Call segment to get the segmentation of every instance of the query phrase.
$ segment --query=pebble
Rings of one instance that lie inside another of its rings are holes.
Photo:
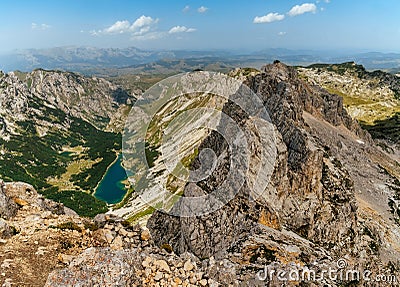
[[[182,284],[182,280],[178,277],[175,277],[174,280],[175,283],[179,285],[180,284]]]
[[[160,270],[170,272],[170,268],[165,260],[156,260],[154,263],[154,265],[160,269]]]
[[[123,248],[123,242],[121,237],[119,236],[117,236],[113,241],[112,245],[111,243],[111,248],[115,250],[119,250]]]
[[[28,202],[27,201],[20,198],[14,198],[14,202],[18,205],[20,206],[24,206],[28,205]]]
[[[128,232],[124,229],[122,227],[119,231],[119,234],[124,237],[128,236]]]
[[[157,272],[154,278],[155,281],[159,281],[163,278],[163,274],[161,272]]]
[[[149,267],[150,267],[150,263],[152,262],[152,258],[148,256],[147,256],[143,262],[142,261],[142,266],[146,268]]]
[[[70,255],[68,255],[60,253],[58,256],[58,259],[61,263],[68,264],[74,259],[74,256]]]
[[[103,231],[104,237],[109,244],[111,244],[111,242],[112,242],[114,238],[112,232],[108,229],[104,229]]]
[[[150,237],[150,232],[147,230],[143,230],[140,237],[142,239],[140,240],[147,241],[149,240],[151,236]]]
[[[183,267],[186,272],[192,271],[194,269],[194,265],[189,261],[191,260],[189,260],[184,263],[184,267]]]

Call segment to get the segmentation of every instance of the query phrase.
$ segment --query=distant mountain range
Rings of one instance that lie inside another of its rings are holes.
[[[400,53],[380,53],[376,52],[364,53],[350,53],[326,52],[307,50],[269,49],[251,53],[245,53],[222,51],[146,51],[134,47],[126,48],[103,48],[67,46],[44,49],[37,49],[19,50],[6,54],[0,55],[0,70],[7,72],[16,70],[25,71],[30,71],[38,68],[79,72],[93,75],[115,73],[115,69],[124,69],[125,73],[136,72],[143,72],[160,73],[190,70],[194,68],[222,69],[247,66],[259,68],[264,63],[278,59],[283,62],[293,65],[309,65],[315,63],[335,63],[353,61],[363,65],[369,70],[379,69],[397,73],[400,71]],[[152,63],[159,67],[147,66]],[[217,63],[217,67],[209,67]],[[179,62],[178,67],[173,63]]]

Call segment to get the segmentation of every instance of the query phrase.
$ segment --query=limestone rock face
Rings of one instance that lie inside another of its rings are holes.
[[[283,227],[292,230],[310,240],[326,246],[334,246],[339,242],[354,240],[356,225],[356,204],[351,179],[345,170],[332,164],[332,159],[308,132],[303,117],[303,112],[309,112],[322,117],[334,125],[343,124],[351,128],[355,125],[346,113],[338,97],[313,90],[298,78],[295,70],[279,63],[263,67],[262,73],[250,79],[250,85],[261,97],[277,130],[277,158],[274,172],[271,182],[261,197],[249,202],[250,189],[245,184],[238,195],[224,207],[216,212],[205,216],[193,218],[174,218],[156,212],[147,224],[158,244],[169,243],[179,253],[189,251],[200,257],[209,257],[227,250],[235,242],[251,233],[258,223],[277,228]],[[229,157],[221,158],[216,170],[207,181],[198,183],[202,190],[211,193],[224,179],[223,175],[229,172]],[[210,148],[222,155],[228,149],[221,136],[213,134],[203,142],[201,148]],[[223,111],[232,117],[241,115],[227,104]],[[188,185],[185,190],[185,196],[191,196],[193,185]],[[246,182],[251,182],[253,178],[248,178]]]
[[[240,261],[252,262],[258,258],[261,262],[282,264],[288,257],[288,253],[283,251],[286,255],[278,255],[277,249],[282,248],[282,242],[293,241],[297,236],[307,240],[292,244],[302,250],[303,258],[296,256],[290,260],[298,260],[307,265],[313,260],[320,261],[327,255],[333,258],[338,258],[344,254],[362,266],[381,266],[382,260],[366,241],[365,230],[372,227],[365,225],[365,207],[356,196],[356,189],[361,190],[361,183],[368,181],[354,171],[355,162],[348,154],[349,149],[361,156],[357,160],[369,165],[376,152],[370,136],[347,114],[340,97],[329,93],[317,86],[310,85],[300,79],[295,69],[278,62],[262,68],[261,73],[248,77],[245,83],[259,94],[276,128],[276,150],[277,156],[274,166],[274,172],[268,186],[259,198],[251,198],[248,183],[254,180],[249,173],[245,184],[235,198],[218,211],[202,216],[183,218],[174,217],[160,212],[155,212],[147,224],[157,245],[169,244],[176,253],[190,252],[201,258],[235,258]],[[211,193],[223,180],[229,169],[229,158],[219,156],[216,169],[207,180],[185,186],[185,196],[193,196],[199,188],[205,193]],[[226,145],[221,137],[213,133],[199,147],[213,149],[218,155],[228,154]],[[223,111],[230,115],[239,115],[233,108],[226,104]],[[387,217],[384,229],[399,228]],[[380,235],[376,234],[367,237],[379,245]],[[382,155],[382,162],[390,161],[386,156]],[[398,242],[388,248],[395,251]],[[373,177],[377,179],[381,176],[373,172]],[[314,251],[308,250],[307,246],[314,246]],[[391,262],[396,262],[395,257],[391,256]],[[372,206],[376,201],[369,199]],[[241,254],[238,258],[232,254]],[[364,256],[359,257],[360,251]],[[364,189],[364,193],[370,192]],[[276,258],[287,258],[282,260]]]

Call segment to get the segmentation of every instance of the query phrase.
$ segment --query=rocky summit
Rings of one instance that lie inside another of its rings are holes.
[[[156,210],[147,222],[147,227],[133,226],[129,221],[111,214],[99,214],[92,219],[80,217],[73,211],[38,194],[31,185],[15,182],[1,183],[0,188],[0,273],[0,282],[6,286],[385,286],[376,279],[384,277],[392,285],[396,278],[400,279],[400,166],[395,157],[376,145],[374,139],[353,120],[344,107],[343,98],[320,87],[316,81],[307,81],[293,68],[277,61],[257,71],[236,70],[230,75],[239,78],[259,96],[271,119],[276,139],[272,177],[264,191],[256,197],[252,196],[251,187],[255,180],[255,173],[247,173],[243,185],[235,197],[219,210],[194,217],[176,217]],[[207,179],[185,185],[183,192],[185,197],[197,196],[200,188],[204,194],[211,194],[225,179],[229,171],[229,148],[223,138],[212,131],[199,145],[199,151],[212,149],[217,156],[215,167]],[[234,119],[243,127],[250,126],[251,119],[237,106],[228,101],[221,110]],[[260,140],[254,140],[250,145],[250,159],[257,160]],[[202,162],[198,155],[193,161],[191,168],[196,170]],[[300,277],[307,270],[310,277]]]

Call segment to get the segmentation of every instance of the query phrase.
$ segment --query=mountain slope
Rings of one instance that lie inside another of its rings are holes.
[[[339,64],[317,64],[309,66],[305,68],[299,68],[299,73],[311,83],[320,85],[329,91],[343,97],[345,106],[349,113],[353,118],[371,125],[374,121],[387,119],[400,111],[400,78],[394,75],[380,71],[368,72],[364,67],[353,62]]]

